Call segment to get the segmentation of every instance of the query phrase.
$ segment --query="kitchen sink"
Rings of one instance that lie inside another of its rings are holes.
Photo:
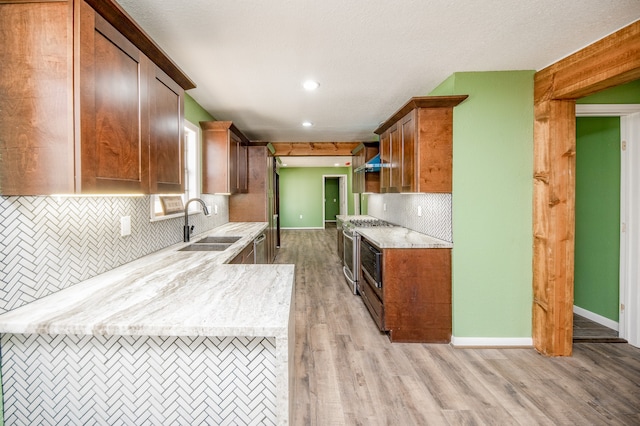
[[[191,244],[178,250],[181,251],[224,251],[233,244],[230,243],[208,243],[204,244],[199,242],[197,243]]]
[[[209,236],[195,242],[195,244],[208,244],[212,243],[216,244],[220,243],[231,244],[242,238],[238,236]]]

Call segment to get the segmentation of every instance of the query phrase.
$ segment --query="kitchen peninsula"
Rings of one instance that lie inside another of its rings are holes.
[[[225,251],[179,251],[188,244],[179,243],[0,316],[0,332],[2,336],[2,372],[5,424],[214,424],[288,424],[293,394],[294,302],[294,265],[236,265],[226,264],[265,229],[267,223],[229,223],[207,232],[207,236],[242,236]]]

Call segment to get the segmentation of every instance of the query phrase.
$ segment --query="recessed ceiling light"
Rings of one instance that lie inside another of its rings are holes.
[[[302,121],[302,126],[305,127],[309,127],[313,126],[313,123],[309,121],[304,121],[303,123]]]
[[[334,163],[334,167],[338,167],[341,165],[338,163]]]
[[[310,80],[306,80],[303,84],[304,89],[310,91],[316,90],[319,86],[320,84],[316,81]]]

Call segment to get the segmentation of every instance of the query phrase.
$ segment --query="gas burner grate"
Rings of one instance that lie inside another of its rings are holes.
[[[383,220],[377,219],[353,219],[348,222],[355,227],[365,228],[370,227],[391,227],[396,226],[392,224]]]

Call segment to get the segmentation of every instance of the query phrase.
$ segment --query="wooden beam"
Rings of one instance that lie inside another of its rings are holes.
[[[272,142],[271,144],[275,150],[274,156],[352,156],[351,151],[361,143],[359,142],[316,142],[312,143],[306,142]]]
[[[598,41],[536,73],[534,95],[535,101],[541,101],[547,99],[577,99],[602,90],[640,79],[640,20]]]

